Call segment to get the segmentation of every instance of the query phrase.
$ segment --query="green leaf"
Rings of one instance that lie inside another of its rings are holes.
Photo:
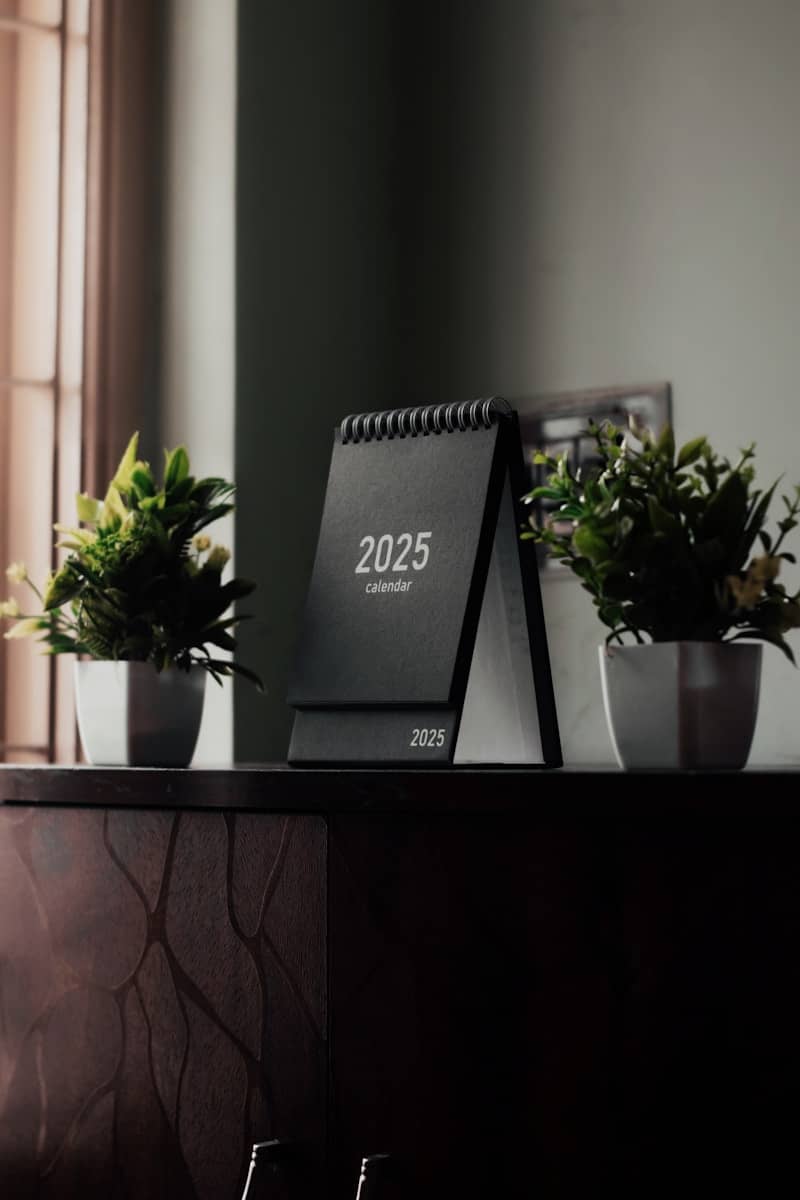
[[[215,621],[204,628],[209,631],[216,629],[224,629],[229,628],[244,620],[252,619],[252,614],[237,614],[223,620]]]
[[[616,604],[602,604],[598,606],[598,615],[603,623],[614,630],[622,621],[622,609],[620,605]]]
[[[180,504],[171,504],[164,507],[160,514],[160,518],[165,525],[174,525],[178,524],[188,516],[190,511],[190,506],[185,502]]]
[[[793,665],[796,665],[795,658],[792,650],[788,644],[779,633],[772,633],[767,631],[754,629],[748,629],[726,640],[726,642],[733,642],[741,640],[757,640],[764,641],[775,646],[782,651]]]
[[[263,693],[265,689],[261,678],[253,671],[232,660],[218,660],[210,657],[196,661],[213,674],[217,672],[222,675],[237,674],[255,684],[258,690]]]
[[[763,495],[758,491],[751,500],[749,514],[741,540],[735,553],[735,559],[739,565],[747,559],[756,536],[763,525],[777,484],[777,480]]]
[[[52,527],[56,532],[66,534],[75,544],[74,548],[79,550],[96,540],[95,532],[89,530],[73,527],[65,526],[57,523]]]
[[[229,665],[231,670],[236,674],[255,684],[259,692],[265,692],[264,684],[259,675],[250,669],[243,666],[237,662],[231,662]]]
[[[192,522],[192,528],[196,532],[213,522],[231,513],[234,509],[234,504],[220,504],[212,507],[201,517]]]
[[[672,466],[675,452],[675,444],[674,433],[670,424],[666,424],[661,431],[656,448],[659,456],[665,458]]]
[[[50,628],[46,619],[32,617],[19,620],[13,625],[9,629],[4,635],[5,639],[10,640],[32,636],[41,631]]]
[[[195,479],[190,475],[188,475],[169,489],[169,503],[172,505],[189,500],[194,487]]]
[[[76,509],[79,522],[90,524],[96,523],[100,518],[102,507],[101,502],[85,493],[78,493],[76,496]]]
[[[700,533],[704,541],[718,536],[728,550],[732,550],[739,542],[745,529],[748,501],[746,486],[738,473],[730,473],[710,500],[700,523]]]
[[[43,599],[43,606],[46,611],[51,611],[58,608],[79,593],[84,586],[83,581],[68,562],[60,571],[51,578],[46,587]]]
[[[141,465],[137,465],[131,475],[131,482],[134,489],[138,492],[140,497],[153,497],[155,493],[155,484],[151,473]]]
[[[165,452],[165,465],[164,488],[167,493],[189,475],[189,460],[187,452],[184,446],[179,446],[170,452]]]
[[[535,488],[528,494],[528,498],[534,500],[541,499],[545,499],[557,501],[564,498],[564,489],[558,487],[558,489],[546,486],[540,486]]]
[[[109,487],[103,502],[101,528],[106,531],[118,530],[128,515],[128,511],[116,486],[112,483]]]
[[[129,492],[131,485],[132,473],[137,462],[138,444],[139,435],[137,431],[131,438],[121,459],[111,483],[119,492]]]
[[[229,498],[235,491],[235,485],[219,477],[207,477],[196,482],[191,493],[191,499],[202,505],[206,505],[221,498]]]
[[[609,558],[611,553],[608,543],[601,537],[585,526],[581,526],[573,533],[573,542],[580,555],[587,559],[592,563],[600,562]]]
[[[207,642],[220,648],[233,652],[236,648],[236,640],[226,631],[222,629],[213,629],[204,631],[202,638],[203,643]]]
[[[42,652],[45,654],[52,655],[56,655],[80,652],[79,643],[73,639],[68,642],[56,643],[50,642],[47,649]]]
[[[677,466],[681,468],[695,462],[701,457],[706,446],[706,436],[693,439],[683,445],[678,453]]]
[[[225,597],[228,604],[245,597],[253,592],[256,586],[255,582],[245,579],[236,577],[222,586],[219,590],[219,594]]]
[[[663,507],[654,496],[648,496],[647,502],[649,519],[652,528],[655,532],[662,533],[674,538],[682,532],[680,521]]]

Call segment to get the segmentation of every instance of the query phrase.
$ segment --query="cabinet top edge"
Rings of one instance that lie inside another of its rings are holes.
[[[146,768],[0,764],[0,804],[39,804],[77,807],[190,808],[331,814],[339,812],[413,812],[450,813],[519,811],[538,816],[578,815],[582,818],[604,818],[616,812],[638,815],[660,811],[732,814],[733,809],[800,812],[795,796],[795,780],[800,774],[800,764],[753,766],[741,772],[624,772],[611,766],[576,766],[553,769],[514,768],[360,769],[342,767],[300,768],[277,764],[244,764],[236,767]]]

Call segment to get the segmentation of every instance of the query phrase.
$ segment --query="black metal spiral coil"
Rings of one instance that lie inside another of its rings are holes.
[[[342,444],[418,436],[491,427],[498,419],[508,417],[513,410],[502,397],[494,396],[465,402],[414,407],[348,415],[342,420],[340,428]]]

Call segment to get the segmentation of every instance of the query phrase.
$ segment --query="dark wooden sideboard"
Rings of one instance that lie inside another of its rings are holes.
[[[251,1141],[277,1136],[297,1145],[285,1178],[297,1200],[354,1200],[359,1156],[385,1150],[397,1159],[388,1195],[407,1197],[588,1197],[612,1189],[625,1195],[718,1194],[733,1181],[761,1196],[795,1166],[800,1106],[800,774],[787,770],[721,775],[516,770],[394,772],[261,768],[182,771],[4,767],[0,769],[0,1189],[4,1200],[98,1196],[131,1200],[238,1200]]]

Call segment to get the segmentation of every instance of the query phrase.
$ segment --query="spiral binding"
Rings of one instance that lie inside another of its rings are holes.
[[[414,407],[350,415],[345,417],[340,426],[341,442],[345,444],[387,439],[422,436],[490,427],[500,418],[508,417],[512,411],[511,407],[502,397],[494,396],[465,402]]]

